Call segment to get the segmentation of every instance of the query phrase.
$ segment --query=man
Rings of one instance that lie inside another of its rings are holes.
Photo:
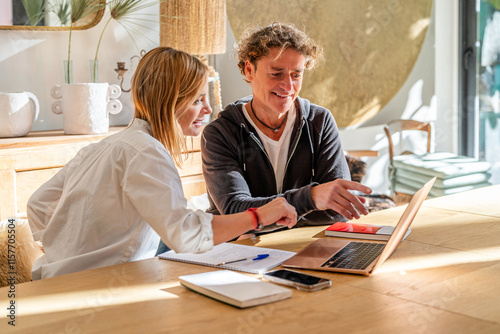
[[[252,89],[252,95],[227,106],[218,119],[207,125],[202,136],[202,147],[203,169],[211,207],[209,211],[216,214],[227,214],[239,212],[262,205],[277,197],[283,196],[296,209],[299,220],[296,226],[330,224],[334,221],[359,218],[359,214],[369,213],[363,204],[365,200],[353,194],[348,190],[355,190],[370,194],[371,189],[350,180],[350,175],[342,148],[336,123],[328,110],[299,97],[304,71],[312,68],[322,57],[322,49],[303,32],[290,25],[275,23],[269,26],[247,31],[238,46],[239,68]],[[278,226],[269,226],[265,231],[276,230]]]

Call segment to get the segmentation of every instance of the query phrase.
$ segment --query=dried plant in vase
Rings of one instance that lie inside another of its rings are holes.
[[[71,9],[70,22],[69,36],[68,51],[68,59],[65,65],[65,83],[72,83],[71,56],[71,43],[73,27],[77,22],[87,17],[92,14],[95,14],[102,6],[101,1],[97,0],[69,0]]]
[[[103,36],[111,20],[117,21],[127,32],[138,49],[138,48],[133,35],[144,35],[134,28],[137,27],[144,28],[145,26],[136,21],[156,21],[154,20],[148,20],[146,16],[151,14],[138,13],[138,12],[151,6],[156,5],[167,0],[109,0],[106,4],[109,10],[109,17],[101,33],[97,46],[94,60],[91,60],[91,82],[98,82],[98,55]],[[157,21],[158,14],[154,14]]]

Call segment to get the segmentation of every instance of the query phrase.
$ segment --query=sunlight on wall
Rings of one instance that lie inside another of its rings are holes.
[[[427,28],[430,24],[430,18],[425,18],[417,21],[412,25],[410,26],[410,30],[409,35],[410,39],[417,39],[421,34],[425,34]]]
[[[1,44],[0,51],[0,62],[6,60],[39,44],[45,41],[42,39],[25,39],[22,33],[13,31],[8,31],[6,38]]]

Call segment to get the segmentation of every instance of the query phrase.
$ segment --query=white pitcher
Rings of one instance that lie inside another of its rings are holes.
[[[0,92],[0,137],[17,137],[24,136],[30,132],[33,121],[37,119],[39,112],[39,102],[35,95],[29,92]]]
[[[107,83],[79,83],[75,84],[56,85],[52,88],[51,94],[54,99],[59,99],[52,104],[52,111],[56,114],[63,114],[63,125],[65,134],[94,134],[105,133],[109,131],[109,113],[116,114],[120,112],[122,108],[121,102],[117,99],[121,94],[121,88],[117,85],[110,85]]]

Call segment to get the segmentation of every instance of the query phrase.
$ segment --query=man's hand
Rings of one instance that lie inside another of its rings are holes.
[[[322,210],[330,209],[337,212],[349,220],[354,219],[359,219],[360,217],[359,213],[368,214],[368,210],[363,204],[366,200],[365,198],[354,195],[348,190],[356,190],[369,195],[373,191],[368,187],[364,186],[357,182],[342,179],[338,179],[333,181],[315,186],[311,188],[311,197],[317,209]]]

